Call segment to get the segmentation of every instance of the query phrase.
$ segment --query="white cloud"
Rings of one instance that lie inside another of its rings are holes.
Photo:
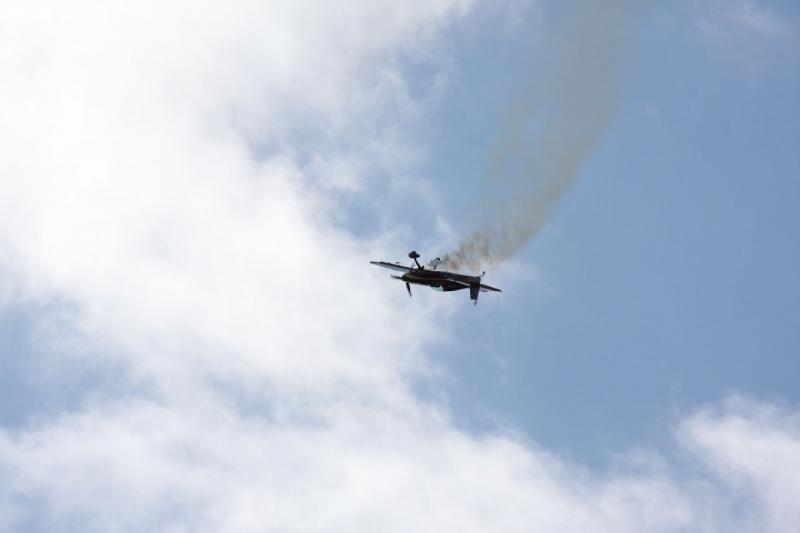
[[[721,405],[700,410],[682,422],[681,431],[685,446],[717,477],[722,480],[726,489],[729,503],[743,501],[752,503],[737,510],[748,522],[753,531],[793,531],[800,523],[800,480],[797,475],[800,470],[800,413],[740,396],[732,396]]]
[[[368,272],[367,258],[388,248],[382,237],[362,243],[334,224],[338,204],[330,188],[368,194],[371,168],[414,167],[409,128],[426,103],[407,89],[409,67],[416,61],[440,64],[440,31],[470,7],[464,1],[339,3],[243,2],[129,3],[88,2],[5,4],[0,13],[0,180],[0,288],[5,306],[36,304],[45,364],[78,366],[99,360],[120,370],[127,386],[97,399],[89,392],[79,405],[32,420],[27,427],[0,431],[0,529],[55,531],[412,531],[669,531],[693,529],[700,519],[716,530],[741,478],[760,483],[765,493],[743,500],[755,530],[777,529],[791,518],[797,485],[757,459],[766,450],[796,462],[798,442],[795,414],[751,401],[693,414],[680,425],[681,441],[694,459],[709,468],[697,484],[682,482],[664,461],[644,461],[632,472],[589,473],[512,434],[468,435],[452,427],[445,409],[413,395],[413,379],[436,371],[424,351],[443,333],[452,300],[419,300],[411,313],[396,303],[406,300],[403,290]],[[704,503],[719,500],[722,511],[704,514]]]
[[[770,39],[785,37],[791,33],[791,24],[772,9],[759,0],[710,0],[707,11],[698,19],[698,27],[703,34],[716,41],[726,41],[738,35],[748,34]]]
[[[326,410],[322,419],[303,422],[245,415],[222,406],[218,398],[200,396],[190,408],[135,401],[66,417],[55,423],[0,441],[0,462],[5,473],[2,508],[9,525],[52,531],[63,530],[324,531],[343,529],[361,531],[517,531],[542,530],[575,531],[791,531],[797,521],[799,489],[794,474],[800,454],[797,414],[753,401],[696,412],[681,422],[679,434],[701,474],[685,475],[681,467],[650,458],[602,475],[583,471],[509,435],[474,437],[455,431],[436,410],[389,411],[381,407],[342,405]]]
[[[41,9],[7,7],[4,30],[2,164],[4,178],[0,214],[0,240],[8,275],[26,299],[59,296],[75,303],[75,324],[90,339],[112,344],[115,355],[156,379],[184,374],[189,352],[192,371],[231,372],[314,386],[343,377],[379,384],[405,368],[426,328],[424,319],[404,318],[375,295],[387,293],[386,284],[360,273],[355,287],[336,283],[366,269],[367,249],[330,225],[337,207],[315,186],[320,182],[356,184],[382,157],[393,164],[407,152],[397,144],[391,126],[415,114],[402,77],[402,62],[434,47],[434,30],[462,8],[459,2],[428,3],[409,10],[402,4],[346,3],[333,10],[325,4],[244,2],[221,6],[191,3],[165,8],[159,3],[109,7],[107,3],[58,4]],[[383,349],[392,357],[375,357]]]

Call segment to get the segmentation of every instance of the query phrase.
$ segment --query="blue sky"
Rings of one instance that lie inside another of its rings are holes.
[[[616,2],[631,13],[617,113],[544,227],[509,260],[488,268],[487,282],[504,288],[473,307],[465,294],[416,290],[413,299],[367,259],[402,260],[412,247],[429,259],[452,248],[477,222],[492,149],[520,86],[547,86],[572,10],[559,2],[343,2],[333,14],[323,2],[148,3],[100,9],[90,1],[32,11],[21,4],[0,9],[0,92],[2,102],[0,189],[0,530],[53,531],[530,531],[788,531],[799,522],[800,316],[799,178],[800,8],[792,2],[716,0],[639,4]]]
[[[637,14],[620,113],[545,231],[530,243],[516,259],[537,266],[538,281],[512,284],[492,312],[460,311],[456,347],[447,350],[458,378],[453,383],[454,407],[467,423],[491,424],[492,418],[511,419],[542,441],[592,462],[607,460],[610,452],[641,441],[664,442],[674,414],[737,389],[775,400],[797,402],[798,348],[800,337],[800,241],[797,237],[800,163],[797,147],[799,75],[795,36],[764,34],[729,22],[724,38],[705,34],[691,6],[651,6]],[[456,69],[454,88],[437,111],[431,148],[431,171],[444,197],[453,189],[456,202],[443,201],[457,224],[470,222],[468,183],[480,180],[505,101],[517,82],[536,28],[530,26],[512,38],[467,43]],[[768,7],[792,21],[797,8],[779,4]]]

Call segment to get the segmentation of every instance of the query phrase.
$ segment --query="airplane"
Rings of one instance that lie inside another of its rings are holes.
[[[370,261],[371,264],[385,268],[405,272],[402,276],[391,275],[391,277],[405,282],[409,297],[412,297],[411,284],[425,285],[437,290],[447,292],[470,288],[470,298],[476,306],[479,293],[489,291],[502,292],[500,289],[481,283],[485,271],[479,276],[467,275],[435,270],[441,262],[441,258],[436,258],[429,263],[427,268],[418,262],[420,255],[415,251],[411,251],[407,256],[414,260],[415,266],[406,266],[396,262]]]

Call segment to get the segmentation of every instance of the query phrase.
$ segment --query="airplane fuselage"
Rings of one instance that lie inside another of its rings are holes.
[[[408,271],[399,278],[406,282],[410,283],[429,286],[444,291],[452,291],[469,288],[471,284],[480,284],[481,278],[477,276],[471,276],[443,271],[429,270],[422,268]]]

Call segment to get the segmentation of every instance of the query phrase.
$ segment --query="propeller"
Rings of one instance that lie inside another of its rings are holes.
[[[409,295],[410,298],[412,295],[410,284],[411,283],[406,282],[405,284]],[[389,276],[394,279],[402,280],[404,279],[400,276],[392,275]]]

